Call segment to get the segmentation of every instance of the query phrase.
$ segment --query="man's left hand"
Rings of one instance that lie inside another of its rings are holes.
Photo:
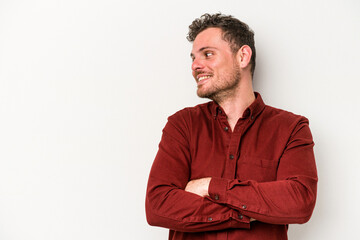
[[[185,188],[185,191],[193,193],[198,195],[202,197],[209,196],[208,190],[211,179],[211,177],[206,177],[208,178],[204,178],[192,180],[189,182],[188,183]]]

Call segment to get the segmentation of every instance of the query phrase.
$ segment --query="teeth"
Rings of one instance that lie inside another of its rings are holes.
[[[203,77],[199,77],[198,80],[199,82],[205,79],[207,79],[211,77],[209,76],[201,76]]]

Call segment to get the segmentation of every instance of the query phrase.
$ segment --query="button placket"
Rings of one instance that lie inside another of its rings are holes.
[[[224,118],[222,122],[222,130],[226,131],[229,138],[229,143],[227,146],[227,156],[225,156],[226,162],[226,163],[223,175],[226,178],[233,179],[236,177],[237,167],[237,160],[239,157],[240,153],[238,152],[240,149],[240,143],[242,135],[243,129],[246,125],[245,124],[245,119],[241,120],[238,121],[234,129],[230,129],[229,125],[228,124],[227,119]]]

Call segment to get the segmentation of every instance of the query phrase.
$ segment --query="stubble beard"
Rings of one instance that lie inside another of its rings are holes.
[[[234,95],[237,88],[239,84],[241,79],[241,75],[239,66],[235,64],[234,63],[234,68],[231,75],[225,76],[219,76],[219,78],[208,91],[202,93],[200,89],[198,89],[197,94],[200,98],[207,98],[212,100],[218,103],[222,102],[228,98]]]

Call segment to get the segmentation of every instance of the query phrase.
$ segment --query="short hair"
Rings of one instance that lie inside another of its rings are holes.
[[[256,53],[255,46],[254,33],[249,27],[246,23],[242,22],[230,15],[224,15],[220,13],[212,14],[206,13],[199,18],[195,19],[189,27],[189,30],[187,38],[188,42],[193,42],[199,33],[205,30],[205,29],[213,27],[221,29],[223,33],[222,38],[230,44],[231,51],[235,54],[243,45],[247,45],[252,49],[252,54],[250,62],[251,66],[251,71],[252,75],[254,74]]]

